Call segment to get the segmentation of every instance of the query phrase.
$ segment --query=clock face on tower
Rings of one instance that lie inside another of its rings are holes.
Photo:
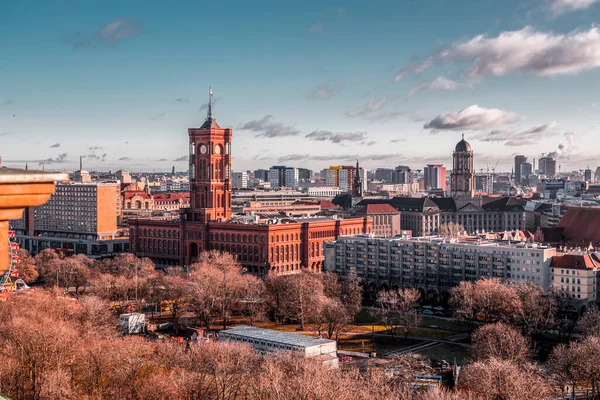
[[[207,149],[206,145],[201,145],[200,149],[200,153],[202,154],[206,154]]]

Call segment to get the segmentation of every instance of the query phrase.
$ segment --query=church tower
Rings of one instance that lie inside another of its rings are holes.
[[[473,160],[473,152],[469,143],[464,140],[464,133],[462,139],[458,144],[457,142],[453,156],[453,167],[451,177],[451,183],[452,197],[454,198],[458,208],[459,208],[468,203],[472,202],[475,192],[475,174]]]
[[[356,168],[354,172],[354,175],[352,189],[352,197],[358,199],[362,199],[363,195],[363,185],[362,180],[360,176],[360,171],[358,157],[356,163]]]
[[[188,128],[190,150],[190,164],[189,168],[190,180],[190,209],[189,219],[204,223],[217,220],[229,220],[231,216],[231,144],[232,130],[228,128],[221,128],[212,115],[213,97],[212,90],[209,88],[209,99],[207,117],[201,128]]]

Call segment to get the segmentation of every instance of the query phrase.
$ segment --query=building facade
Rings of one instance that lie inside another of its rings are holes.
[[[248,188],[248,184],[249,176],[247,172],[243,171],[244,172],[234,172],[233,175],[233,189],[241,189]]]
[[[323,243],[334,240],[340,235],[348,235],[372,232],[372,221],[367,217],[342,219],[324,218],[297,218],[281,217],[258,223],[247,217],[232,218],[231,171],[231,148],[232,130],[220,127],[212,117],[210,102],[208,115],[201,128],[190,128],[188,132],[190,144],[190,208],[183,210],[177,218],[129,219],[131,251],[139,256],[149,257],[159,264],[184,266],[195,262],[203,251],[216,250],[233,254],[249,272],[258,275],[297,273],[303,269],[317,272],[323,270]]]
[[[424,186],[425,190],[429,190],[436,189],[446,190],[446,168],[441,164],[428,164],[424,169]]]
[[[11,226],[16,232],[17,240],[21,243],[21,247],[35,254],[46,248],[58,248],[78,254],[95,255],[105,255],[127,251],[127,238],[120,236],[117,226],[117,214],[120,209],[119,202],[119,185],[115,183],[57,183],[55,193],[46,204],[38,207],[26,209],[21,219],[11,221]]]
[[[552,257],[556,254],[556,249],[535,244],[502,242],[485,240],[459,241],[435,237],[407,238],[377,238],[372,235],[360,235],[353,237],[340,237],[337,241],[325,244],[325,271],[332,272],[342,276],[355,275],[372,296],[382,289],[401,288],[418,288],[427,299],[444,301],[448,299],[450,289],[463,281],[475,281],[479,279],[498,279],[504,281],[531,281],[546,289],[550,284],[550,265]]]
[[[298,185],[298,169],[289,167],[281,166],[273,166],[269,171],[269,181],[272,188],[296,188]]]
[[[516,155],[514,158],[514,172],[515,176],[514,183],[521,185],[522,183],[523,176],[521,172],[521,166],[525,163],[527,162],[527,157],[523,155]]]

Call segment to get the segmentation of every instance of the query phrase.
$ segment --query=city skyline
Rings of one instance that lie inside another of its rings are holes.
[[[525,7],[515,0],[501,3],[465,2],[450,4],[440,1],[364,4],[354,1],[339,3],[304,2],[293,6],[269,2],[254,4],[237,3],[234,8],[183,3],[166,11],[153,1],[142,9],[117,2],[82,5],[67,0],[51,3],[30,1],[0,6],[0,41],[7,61],[0,68],[0,141],[6,166],[68,170],[77,169],[81,155],[88,170],[153,170],[188,169],[186,128],[200,126],[205,119],[209,85],[213,87],[215,102],[214,116],[222,126],[233,128],[236,171],[282,165],[320,169],[339,164],[353,165],[357,154],[366,169],[404,164],[416,169],[435,162],[451,166],[452,149],[463,132],[473,147],[476,171],[499,161],[499,170],[510,171],[514,155],[523,154],[530,159],[554,152],[563,171],[598,166],[593,150],[600,142],[594,135],[600,61],[600,33],[593,23],[600,14],[598,1],[573,3],[565,0],[532,1]],[[178,20],[169,19],[172,11]]]

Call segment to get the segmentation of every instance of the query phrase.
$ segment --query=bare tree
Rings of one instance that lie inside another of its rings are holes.
[[[533,399],[554,399],[555,395],[551,389],[541,369],[535,365],[530,363],[516,364],[512,361],[495,358],[489,358],[485,360],[475,362],[467,366],[461,374],[459,381],[459,389],[472,393],[475,397],[485,399],[501,399],[510,400]]]
[[[530,355],[526,339],[515,329],[506,324],[500,322],[493,324],[485,325],[476,331],[472,338],[473,344],[473,351],[477,359],[481,359],[496,358],[504,360],[509,360],[518,363],[524,362]]]
[[[164,295],[168,302],[171,315],[171,319],[176,332],[178,329],[178,320],[182,313],[187,310],[190,302],[189,293],[190,293],[187,281],[183,277],[175,275],[167,275],[162,278],[162,285],[164,288]]]
[[[515,308],[517,312],[514,315],[514,322],[518,325],[522,327],[523,334],[527,336],[534,336],[555,325],[558,308],[556,298],[551,291],[543,291],[540,286],[530,281],[521,281],[512,283],[521,303],[521,306]]]
[[[414,327],[418,325],[420,317],[416,307],[420,298],[420,292],[416,289],[409,288],[407,289],[383,290],[378,294],[376,315],[387,329],[393,336],[400,333],[404,333],[406,339],[408,334]]]
[[[475,282],[464,281],[451,290],[450,304],[453,309],[456,318],[469,322],[469,333],[472,333],[473,323],[476,319],[485,322],[492,322],[497,320],[504,321],[510,321],[517,314],[521,313],[521,309],[522,305],[514,287],[496,280],[488,279],[482,279]]]
[[[19,277],[28,283],[33,282],[37,280],[39,276],[39,272],[35,260],[29,253],[26,249],[18,249],[15,253],[20,259],[20,263],[16,264],[16,268],[19,273]]]
[[[582,336],[595,336],[600,337],[600,311],[596,305],[587,309],[578,321],[577,326]]]
[[[440,235],[447,238],[456,238],[464,235],[466,229],[462,225],[451,222],[445,224],[441,224],[439,228]]]
[[[213,251],[201,254],[199,263],[193,265],[192,268],[190,289],[192,310],[209,330],[214,319],[219,313],[223,321],[223,329],[226,329],[228,317],[233,311],[240,308],[240,302],[246,289],[251,289],[245,283],[251,282],[243,274],[241,265],[230,254]]]

